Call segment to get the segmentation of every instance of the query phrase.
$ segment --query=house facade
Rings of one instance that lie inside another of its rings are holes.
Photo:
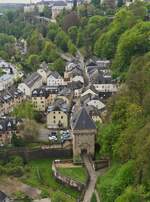
[[[51,72],[48,77],[47,80],[47,86],[60,86],[64,85],[64,80],[60,75],[58,72]]]
[[[31,97],[32,91],[37,88],[40,88],[41,87],[43,83],[42,80],[42,76],[38,73],[36,72],[32,74],[25,80],[24,81],[24,82],[19,84],[18,87],[19,90],[21,91],[27,96]]]
[[[4,74],[4,75],[0,77],[0,91],[4,90],[13,85],[14,81],[14,79],[12,75],[10,74]]]
[[[48,107],[47,116],[47,127],[50,128],[55,128],[53,129],[60,128],[68,128],[68,106],[65,104],[58,105],[56,104],[52,106],[50,106]]]
[[[14,131],[14,133],[18,132],[18,128],[20,124],[20,121],[14,118],[1,118],[0,121],[0,143],[1,145],[10,144],[11,142],[12,134]]]
[[[44,89],[40,88],[38,89],[34,89],[32,92],[32,103],[35,111],[38,111],[45,112],[47,108],[48,104],[48,103],[47,99],[49,95],[47,91]]]

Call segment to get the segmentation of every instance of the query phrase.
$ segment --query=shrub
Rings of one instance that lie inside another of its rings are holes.
[[[120,167],[116,166],[112,167],[112,169],[108,171],[105,175],[98,180],[97,187],[98,191],[102,192],[101,193],[101,198],[102,202],[112,202],[120,195],[121,195],[124,190],[128,185],[132,185],[134,182],[134,162],[132,161],[128,161],[128,162]]]
[[[23,167],[19,166],[15,166],[17,167],[9,167],[7,171],[8,176],[9,175],[12,175],[16,177],[20,177],[24,174],[24,170]]]

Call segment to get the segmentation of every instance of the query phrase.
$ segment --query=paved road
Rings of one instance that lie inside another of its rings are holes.
[[[83,202],[90,202],[92,197],[93,191],[94,193],[97,177],[97,176],[91,164],[87,155],[85,155],[87,154],[83,155],[83,160],[85,165],[87,169],[89,174],[90,174],[90,180],[87,190],[86,190]]]
[[[89,174],[90,174],[90,180],[87,190],[86,190],[83,202],[90,202],[93,194],[95,191],[96,197],[98,202],[100,202],[99,194],[97,192],[95,188],[97,179],[99,176],[103,175],[106,170],[107,169],[100,169],[99,171],[95,171],[93,167],[94,166],[92,166],[87,154],[84,154],[83,157],[83,161],[87,169]]]
[[[39,130],[39,135],[38,139],[41,141],[47,142],[48,140],[48,135],[49,135],[51,131],[50,130],[43,127],[42,129],[42,126]]]
[[[81,51],[77,51],[77,55],[79,59],[83,72],[84,81],[84,85],[85,87],[89,85],[89,79],[87,71],[86,64],[85,64],[83,55],[79,52]]]

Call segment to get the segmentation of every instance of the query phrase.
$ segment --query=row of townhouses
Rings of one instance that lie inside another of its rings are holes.
[[[18,105],[19,104],[20,104],[25,100],[25,96],[24,96],[23,92],[18,89],[11,89],[0,93],[0,116],[2,116],[7,115],[13,111],[14,107]]]
[[[9,87],[13,85],[16,80],[23,77],[23,73],[20,71],[18,71],[16,67],[10,63],[7,62],[1,59],[0,60],[0,70],[1,74],[0,79],[0,92],[5,90],[9,88]]]
[[[105,103],[107,99],[113,94],[117,92],[118,87],[116,83],[112,78],[109,66],[110,66],[110,61],[106,60],[91,60],[87,61],[86,66],[86,77],[88,85],[85,86],[85,72],[79,62],[75,60],[66,64],[64,75],[64,78],[57,72],[53,71],[49,71],[45,64],[41,65],[41,68],[31,75],[20,84],[19,83],[18,89],[24,93],[26,97],[31,98],[34,108],[37,111],[44,112],[47,116],[47,128],[57,128],[62,127],[66,128],[69,127],[69,120],[73,104],[80,100],[80,106],[86,106],[87,110],[94,121],[98,121],[102,122],[102,115],[105,111]]]
[[[48,64],[42,63],[40,69],[30,75],[19,84],[17,89],[10,89],[3,92],[5,93],[1,93],[0,98],[1,116],[9,114],[17,104],[19,104],[27,99],[32,101],[33,106],[35,111],[38,111],[42,113],[46,116],[47,124],[47,128],[54,129],[68,129],[72,126],[70,122],[75,113],[83,108],[84,108],[94,122],[99,121],[101,123],[106,112],[106,100],[113,94],[117,92],[118,87],[115,81],[112,79],[109,66],[110,66],[110,61],[104,60],[105,61],[96,59],[87,61],[84,69],[77,59],[66,63],[64,77],[57,72],[48,70]]]
[[[4,144],[10,144],[11,142],[12,137],[13,133],[17,134],[19,132],[19,128],[22,122],[22,121],[16,118],[8,117],[7,118],[5,117],[1,118],[0,119],[0,146]]]

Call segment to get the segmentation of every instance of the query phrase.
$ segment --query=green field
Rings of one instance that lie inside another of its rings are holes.
[[[71,168],[59,168],[59,172],[63,175],[69,177],[70,177],[75,180],[82,183],[85,183],[87,178],[87,174],[85,168],[83,167],[73,167]]]
[[[48,195],[49,193],[50,197],[54,192],[62,192],[69,196],[68,197],[68,198],[72,197],[70,200],[73,202],[74,202],[77,197],[79,196],[79,192],[75,191],[74,190],[70,188],[60,184],[61,183],[56,182],[55,178],[52,175],[52,159],[44,159],[40,160],[34,160],[29,162],[26,166],[26,172],[23,178],[22,177],[23,182],[32,186],[35,187],[39,188],[43,193],[43,195]]]

